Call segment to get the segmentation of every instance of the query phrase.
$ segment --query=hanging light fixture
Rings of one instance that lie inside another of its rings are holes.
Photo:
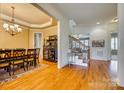
[[[22,28],[20,28],[18,24],[15,23],[14,14],[15,7],[12,6],[11,8],[12,10],[12,20],[11,18],[9,25],[8,23],[4,23],[3,26],[3,27],[5,30],[7,32],[11,35],[13,36],[21,32],[22,32]]]

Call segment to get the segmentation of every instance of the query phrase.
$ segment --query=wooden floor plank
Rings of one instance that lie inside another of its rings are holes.
[[[44,61],[41,62],[44,64],[50,65],[46,68],[37,70],[38,71],[33,71],[32,73],[28,74],[26,74],[16,79],[16,80],[5,83],[2,85],[0,85],[0,89],[13,90],[49,90],[60,90],[58,89],[65,90],[70,90],[75,89],[73,90],[88,89],[124,89],[124,88],[121,88],[116,85],[116,81],[115,83],[112,79],[111,71],[112,73],[111,66],[111,62],[107,62],[101,61],[92,60],[91,63],[90,68],[88,69],[84,69],[84,67],[80,66],[71,65],[70,67],[68,66],[65,67],[61,69],[57,69],[57,65],[55,63]]]

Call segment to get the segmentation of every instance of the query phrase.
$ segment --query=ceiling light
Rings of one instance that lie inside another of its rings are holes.
[[[10,24],[6,23],[3,24],[3,27],[5,30],[7,32],[11,35],[13,36],[21,32],[22,32],[22,28],[20,28],[18,24],[15,24],[14,13],[14,9],[16,8],[12,7],[11,6],[12,10],[12,18],[10,22]]]
[[[116,17],[114,18],[109,22],[112,23],[118,23],[119,19]]]
[[[116,19],[115,17],[114,22],[118,22],[119,21],[117,17]]]
[[[95,23],[98,25],[101,23],[99,22]]]

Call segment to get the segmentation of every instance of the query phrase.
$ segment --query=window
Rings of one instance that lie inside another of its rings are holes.
[[[89,40],[85,40],[85,44],[84,42],[85,46],[89,46]]]
[[[81,40],[82,44],[86,45],[84,46],[89,46],[89,38],[82,38]],[[84,49],[87,47],[82,47]]]
[[[118,40],[117,33],[112,33],[111,36],[111,54],[113,55],[117,55],[118,45]]]
[[[89,46],[89,39],[85,39],[87,40],[81,40],[82,44],[85,44],[85,46]]]
[[[113,50],[117,50],[118,48],[118,42],[117,33],[115,34],[116,33],[112,33],[111,38],[111,49]]]

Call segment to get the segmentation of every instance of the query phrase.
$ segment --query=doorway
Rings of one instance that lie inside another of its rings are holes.
[[[42,33],[40,32],[34,32],[33,36],[34,38],[33,42],[34,40],[33,47],[36,48],[41,48],[42,40]]]

